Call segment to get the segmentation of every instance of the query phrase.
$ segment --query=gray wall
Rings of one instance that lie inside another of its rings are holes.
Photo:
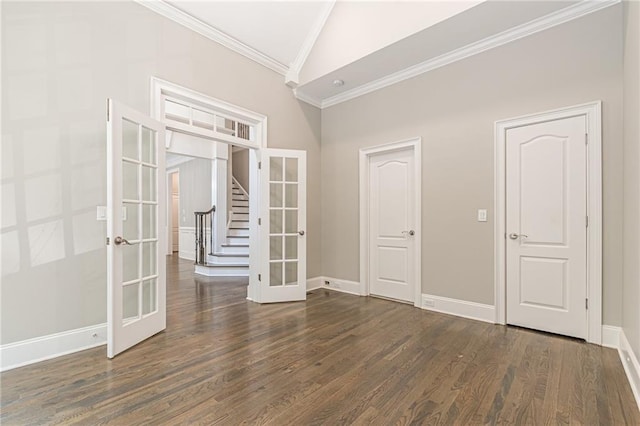
[[[621,7],[614,6],[600,12],[486,52],[322,111],[322,275],[359,281],[358,153],[359,149],[418,136],[422,137],[423,172],[422,191],[422,289],[425,293],[493,305],[494,285],[493,269],[494,173],[494,121],[597,100],[603,100],[604,320],[606,324],[621,325],[622,269],[622,68]],[[488,208],[489,222],[476,222],[477,208]]]
[[[210,209],[212,205],[211,196],[211,183],[212,179],[211,170],[211,160],[197,158],[177,166],[179,169],[180,202],[179,223],[181,227],[195,227],[195,221],[194,212],[198,211],[202,212]]]
[[[637,358],[640,359],[640,203],[640,88],[639,82],[640,76],[640,2],[625,2],[624,66],[624,246],[623,330]]]
[[[249,152],[246,148],[238,151],[233,152],[232,158],[233,168],[233,175],[242,186],[248,193],[250,192],[249,183]]]
[[[105,223],[96,221],[96,205],[106,205],[105,98],[111,97],[143,112],[149,113],[149,79],[153,75],[269,116],[268,139],[271,147],[307,150],[308,159],[308,276],[320,276],[320,225],[318,212],[320,204],[320,113],[318,109],[298,101],[283,83],[284,77],[205,38],[133,2],[10,2],[2,1],[2,59],[2,235],[1,344],[106,322],[106,278]]]

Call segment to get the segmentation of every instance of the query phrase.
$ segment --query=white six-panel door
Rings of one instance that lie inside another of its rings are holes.
[[[107,143],[107,254],[108,274],[107,297],[107,354],[110,358],[166,328],[166,274],[165,267],[166,235],[164,231],[166,210],[164,128],[162,124],[141,113],[109,99],[108,104]]]
[[[586,116],[577,116],[508,129],[506,137],[506,237],[507,323],[585,339],[587,331],[586,299],[587,295],[586,185],[587,165],[585,138],[586,128]]]
[[[371,294],[413,303],[415,296],[415,280],[414,275],[415,263],[414,196],[414,164],[412,148],[370,156],[369,163],[369,221],[370,225],[369,248],[369,277]]]
[[[297,150],[273,149],[263,148],[261,152],[261,198],[260,221],[261,260],[258,302],[263,303],[306,300],[306,152]]]

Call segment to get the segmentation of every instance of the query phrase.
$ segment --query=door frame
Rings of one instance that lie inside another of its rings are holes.
[[[495,205],[494,250],[495,320],[496,324],[506,324],[506,182],[506,132],[510,129],[555,120],[585,115],[587,126],[585,141],[587,148],[587,213],[588,217],[587,238],[587,296],[589,300],[587,314],[587,342],[601,345],[602,341],[602,146],[601,119],[601,100],[524,116],[495,121],[494,148],[495,157],[494,194]]]
[[[371,156],[399,151],[408,150],[413,153],[414,165],[414,195],[415,199],[414,208],[415,251],[414,274],[414,307],[420,307],[422,294],[421,267],[421,242],[422,238],[421,225],[421,187],[422,171],[421,136],[409,139],[373,147],[360,149],[359,154],[359,208],[360,230],[359,246],[360,250],[360,296],[370,296],[369,273],[369,238],[370,234],[369,207],[369,196],[370,186],[369,177]]]
[[[167,137],[165,148],[169,153],[172,132],[192,135],[222,143],[238,145],[249,149],[249,155],[250,187],[259,188],[259,172],[261,152],[261,148],[267,148],[268,122],[267,116],[232,104],[171,82],[152,76],[150,80],[150,107],[151,117],[163,123]],[[256,130],[254,141],[247,141],[239,139],[231,140],[223,135],[212,135],[197,128],[179,123],[168,123],[164,118],[164,96],[175,97],[196,106],[200,106],[217,111],[253,124]],[[259,290],[261,242],[259,238],[258,222],[261,199],[259,191],[250,191],[249,221],[250,226],[249,237],[250,252],[249,257],[249,284],[247,290],[247,299],[255,302]],[[211,158],[212,152],[211,147],[199,145],[197,149],[203,158]],[[194,152],[185,155],[196,155]]]
[[[175,166],[166,170],[166,175],[167,185],[166,183],[167,193],[167,223],[165,228],[167,237],[166,238],[167,243],[166,248],[167,255],[173,255],[173,242],[172,227],[173,213],[172,209],[173,205],[172,180],[172,174],[179,174],[179,168]],[[179,208],[178,210],[178,221],[180,215]],[[179,205],[179,199],[178,202]]]

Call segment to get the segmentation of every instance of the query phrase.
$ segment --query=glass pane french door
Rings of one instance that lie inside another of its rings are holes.
[[[263,192],[266,196],[262,216],[268,218],[263,225],[263,241],[267,246],[264,251],[265,255],[261,294],[261,302],[278,302],[306,299],[306,236],[305,232],[306,218],[306,151],[265,149],[262,156],[263,171],[262,180],[265,186]]]
[[[112,357],[135,344],[164,329],[166,323],[165,300],[165,257],[162,249],[165,236],[160,227],[165,221],[164,215],[165,193],[164,164],[163,129],[162,124],[113,100],[109,100],[108,141],[108,213],[108,262],[109,266],[108,307],[108,356]]]

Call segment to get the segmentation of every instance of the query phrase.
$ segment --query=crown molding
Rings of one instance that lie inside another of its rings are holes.
[[[297,55],[294,61],[290,64],[289,68],[297,78],[302,69],[306,60],[317,40],[321,32],[324,27],[329,16],[334,7],[336,0],[329,0],[325,7],[314,24],[311,28],[307,36],[303,42]]]
[[[378,90],[417,76],[486,51],[568,22],[620,3],[622,0],[585,0],[568,7],[489,37],[436,57],[381,78],[320,101],[320,108],[325,108],[333,106]],[[319,101],[298,90],[295,94],[297,98],[315,105],[311,100],[317,103]]]
[[[288,67],[281,63],[249,46],[233,38],[221,31],[178,9],[162,0],[133,0],[137,3],[147,8],[216,42],[231,50],[244,56],[284,76],[288,72]]]
[[[317,99],[306,94],[298,91],[299,90],[295,89],[293,91],[295,97],[299,100],[319,108],[323,108],[323,105],[321,100]]]

